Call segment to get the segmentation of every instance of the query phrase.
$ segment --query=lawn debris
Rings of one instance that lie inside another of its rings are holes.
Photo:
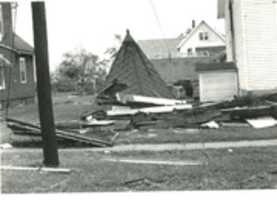
[[[163,98],[151,97],[144,96],[138,95],[119,95],[118,98],[118,100],[124,104],[129,106],[132,108],[141,107],[139,108],[146,107],[163,106],[167,106],[182,105],[187,104],[187,101],[185,100],[180,100]]]
[[[14,147],[12,145],[8,143],[3,143],[5,144],[0,144],[0,149],[9,149]]]
[[[205,123],[201,125],[201,127],[206,128],[214,129],[218,129],[220,127],[219,124],[214,121],[210,121],[210,122]]]
[[[157,188],[161,187],[161,185],[163,181],[156,181],[152,179],[148,178],[139,178],[137,179],[126,181],[120,184],[123,186],[127,186],[129,188],[140,188],[144,186],[149,188],[149,187],[153,188],[153,187]]]
[[[0,166],[1,171],[2,170],[6,170],[23,171],[34,171],[45,172],[62,173],[70,173],[71,171],[71,169],[63,168],[59,168],[43,167],[37,167],[21,166],[2,166],[4,165]]]
[[[75,141],[88,144],[93,146],[100,147],[104,147],[111,146],[114,144],[113,143],[109,141],[105,141],[97,138],[95,138],[89,135],[82,135],[76,132],[57,129],[56,130],[56,134],[57,138],[62,138],[60,139],[66,140]],[[8,125],[12,130],[15,126],[18,129],[22,128],[22,130],[28,130],[30,131],[26,131],[25,134],[30,134],[28,133],[32,132],[32,134],[39,135],[41,136],[41,129],[39,125],[36,125],[18,120],[9,118],[5,119],[7,120]],[[15,132],[16,134],[16,129]]]
[[[274,116],[275,114],[274,106],[258,106],[254,107],[239,107],[224,109],[221,110],[222,113],[226,113],[230,114],[232,119],[241,119],[254,118],[268,116]]]
[[[244,127],[246,128],[251,126],[247,123],[245,122],[220,122],[220,125],[224,128],[239,128]]]
[[[179,161],[161,160],[154,160],[136,159],[129,159],[111,158],[107,158],[103,160],[105,161],[114,162],[119,162],[133,164],[153,165],[160,165],[177,166],[192,166],[201,165],[204,163],[197,161],[191,161],[193,160],[187,161]]]
[[[277,120],[271,117],[260,117],[262,118],[250,119],[245,120],[253,127],[257,129],[261,128],[265,128],[272,127],[277,125]]]

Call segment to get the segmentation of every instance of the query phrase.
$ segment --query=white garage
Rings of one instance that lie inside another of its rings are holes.
[[[197,65],[196,70],[198,73],[199,78],[200,102],[216,102],[228,100],[232,100],[234,96],[238,95],[238,86],[237,69],[234,63],[213,63],[209,64],[201,64]]]

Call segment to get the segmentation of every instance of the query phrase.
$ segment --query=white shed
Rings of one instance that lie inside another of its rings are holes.
[[[197,64],[196,70],[198,73],[199,79],[200,101],[203,102],[216,102],[228,100],[232,100],[236,96],[238,95],[238,86],[237,69],[234,63],[212,63],[210,64]]]

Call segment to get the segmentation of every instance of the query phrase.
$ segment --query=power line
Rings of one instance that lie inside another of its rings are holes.
[[[151,7],[156,20],[156,24],[157,23],[161,33],[164,39],[165,37],[166,39],[165,34],[165,33],[162,26],[161,21],[158,14],[156,7],[153,0],[150,0],[148,1]],[[163,40],[164,44],[167,49],[169,54],[171,53],[167,43],[165,40]]]

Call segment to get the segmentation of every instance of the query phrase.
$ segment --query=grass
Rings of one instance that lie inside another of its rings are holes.
[[[166,191],[201,190],[220,190],[243,189],[272,189],[277,187],[276,176],[271,173],[277,170],[277,147],[269,148],[248,148],[234,149],[231,154],[227,149],[202,151],[182,151],[153,153],[149,152],[123,153],[112,153],[108,154],[85,151],[61,151],[60,154],[61,167],[66,167],[74,170],[71,174],[40,173],[35,171],[31,172],[23,171],[2,171],[2,188],[4,193],[74,192],[140,191]],[[208,165],[198,166],[173,166],[119,163],[108,162],[103,160],[105,158],[128,158],[149,159],[180,160],[184,161],[189,160],[208,161]],[[41,162],[42,157],[41,152],[37,151],[27,153],[23,151],[21,152],[4,152],[2,156],[3,165],[13,165],[20,166],[33,165]],[[133,180],[139,180],[132,183],[127,183]]]
[[[231,128],[209,129],[160,129],[154,130],[156,129],[151,129],[143,131],[144,130],[138,130],[125,132],[121,132],[120,137],[116,141],[117,144],[123,144],[146,143],[179,143],[202,142],[229,141],[251,140],[268,139],[277,139],[277,127],[262,129],[258,129],[243,127],[245,128]]]
[[[77,120],[80,119],[80,116],[83,112],[88,111],[94,109],[96,105],[94,103],[94,96],[74,96],[67,93],[59,93],[57,94],[53,94],[53,108],[55,121]],[[37,104],[31,104],[29,105],[21,106],[17,106],[9,110],[9,116],[13,118],[30,122],[39,123],[38,106]]]

